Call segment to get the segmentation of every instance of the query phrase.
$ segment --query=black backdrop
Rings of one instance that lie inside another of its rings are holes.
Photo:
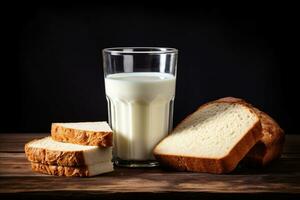
[[[292,90],[296,83],[294,66],[287,64],[285,55],[288,50],[286,45],[290,40],[292,31],[289,26],[296,26],[288,15],[289,11],[279,5],[276,8],[244,5],[237,8],[227,6],[218,8],[193,5],[112,5],[89,4],[57,5],[28,5],[24,4],[7,11],[5,22],[7,35],[5,39],[10,49],[8,59],[11,74],[1,81],[4,88],[2,98],[4,102],[2,113],[3,119],[0,128],[0,132],[49,132],[51,122],[107,120],[107,112],[104,87],[101,52],[104,47],[135,46],[175,47],[179,49],[179,57],[174,119],[174,125],[203,103],[220,97],[229,96],[241,97],[267,112],[278,121],[288,134],[298,134],[293,130],[296,112],[294,108],[297,90]]]

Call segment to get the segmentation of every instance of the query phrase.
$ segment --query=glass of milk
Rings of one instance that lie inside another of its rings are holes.
[[[177,49],[171,48],[137,47],[122,47],[120,48],[108,48],[103,50],[103,58],[106,96],[108,104],[108,113],[109,123],[114,132],[114,161],[116,165],[130,167],[153,167],[159,165],[153,156],[152,151],[156,144],[166,136],[172,128],[173,114],[173,108],[175,93],[177,58]]]

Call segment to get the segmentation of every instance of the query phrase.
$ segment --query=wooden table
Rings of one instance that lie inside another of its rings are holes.
[[[26,159],[23,148],[25,143],[35,138],[43,137],[48,134],[0,134],[0,197],[39,199],[45,198],[58,199],[85,199],[89,198],[96,199],[144,199],[162,199],[166,198],[183,200],[188,199],[243,199],[248,198],[279,199],[300,199],[300,135],[287,135],[284,151],[282,158],[265,169],[252,169],[238,168],[233,174],[217,175],[202,173],[194,173],[165,171],[159,168],[143,169],[116,168],[114,172],[95,177],[87,178],[71,178],[50,176],[32,172],[29,163]]]

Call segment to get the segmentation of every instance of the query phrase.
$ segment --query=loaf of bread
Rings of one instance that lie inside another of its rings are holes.
[[[79,123],[53,123],[51,129],[51,133],[52,139],[60,142],[64,142],[77,144],[84,145],[98,146],[107,147],[112,146],[112,141],[113,137],[111,128],[109,126],[106,122],[81,122]]]
[[[182,171],[206,172],[213,173],[227,173],[233,171],[239,163],[256,143],[262,138],[262,129],[259,117],[253,109],[253,108],[242,102],[218,101],[214,101],[201,106],[198,110],[186,118],[174,129],[172,133],[160,142],[154,149],[154,154],[157,160],[163,165]]]

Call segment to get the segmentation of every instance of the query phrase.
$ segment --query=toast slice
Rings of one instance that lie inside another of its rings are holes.
[[[51,175],[64,176],[73,176],[84,177],[95,176],[100,174],[107,173],[113,171],[113,166],[112,162],[108,161],[107,162],[103,162],[91,165],[79,167],[71,167],[55,165],[50,165],[39,163],[31,162],[31,167],[33,171],[37,172]]]
[[[185,119],[174,129],[172,133],[164,139],[155,147],[153,152],[157,160],[163,165],[182,171],[206,172],[211,173],[228,173],[234,170],[238,164],[255,144],[262,138],[262,130],[259,117],[252,108],[242,102],[235,103],[231,102],[223,102],[213,101],[202,106],[197,110]]]
[[[31,141],[25,145],[25,153],[29,161],[49,165],[56,165],[73,167],[77,167],[89,165],[93,165],[98,163],[107,161],[111,161],[112,157],[112,147],[106,148],[100,148],[97,146],[90,146],[59,142],[55,141],[50,137],[46,137],[41,139]]]
[[[284,140],[285,142],[284,132],[275,120],[267,114],[254,107],[250,104],[246,102],[242,99],[231,97],[227,97],[218,100],[218,101],[229,102],[241,102],[245,103],[249,106],[253,107],[254,111],[258,114],[261,122],[263,136],[259,142],[250,150],[243,160],[243,164],[245,164],[248,166],[260,167],[268,165],[271,162],[279,158],[280,158],[283,148]]]
[[[64,142],[83,145],[99,146],[106,147],[112,146],[113,133],[111,129],[107,123],[105,122],[81,122],[77,123],[52,123],[51,132],[52,139],[60,142]]]

